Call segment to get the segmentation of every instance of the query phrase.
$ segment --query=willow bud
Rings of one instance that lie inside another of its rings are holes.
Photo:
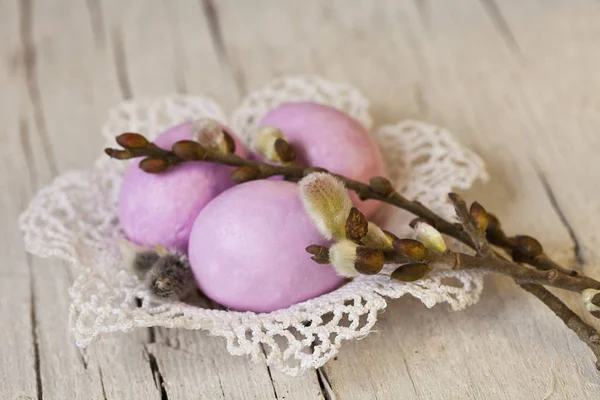
[[[379,273],[382,269],[384,265],[385,261],[384,252],[380,249],[367,247],[365,246],[359,246],[356,250],[356,254],[355,269],[361,274],[369,275],[373,275]]]
[[[527,236],[521,235],[515,237],[515,242],[517,250],[523,255],[531,259],[543,254],[543,247],[539,241],[534,238]]]
[[[172,149],[176,156],[181,159],[185,161],[195,161],[202,160],[206,154],[206,151],[198,142],[190,140],[183,140],[177,142],[173,144]]]
[[[379,194],[384,196],[388,196],[394,192],[394,188],[390,181],[384,177],[374,177],[370,179],[370,188],[375,192]]]
[[[428,256],[428,251],[426,247],[420,242],[416,240],[410,239],[397,239],[393,241],[393,249],[405,256],[414,260],[419,261],[423,260]]]
[[[384,254],[382,250],[363,246],[359,246],[355,243],[349,240],[341,240],[333,245],[329,250],[329,257],[332,265],[339,275],[349,277],[353,277],[362,274],[371,275],[379,273],[383,268],[385,260]]]
[[[162,158],[153,157],[149,157],[142,160],[139,165],[139,168],[148,173],[160,173],[166,171],[170,167],[170,163],[166,160]]]
[[[426,223],[421,221],[417,221],[414,227],[416,235],[417,240],[419,241],[429,249],[439,252],[444,252],[448,249],[440,232],[430,225]]]
[[[346,277],[354,277],[359,275],[359,273],[356,269],[355,265],[356,261],[356,253],[358,246],[357,244],[349,240],[341,240],[330,247],[329,252],[329,256],[331,263],[337,274]]]
[[[307,252],[313,255],[311,259],[320,264],[330,264],[329,249],[326,247],[318,245],[309,245],[306,249]]]
[[[340,180],[329,174],[325,173],[314,173],[305,177],[299,181],[299,192],[304,207],[309,216],[319,231],[325,238],[330,239],[334,238],[338,240],[346,238],[346,221],[353,206],[344,184]]]
[[[426,264],[420,263],[414,263],[410,264],[407,264],[400,267],[393,271],[391,275],[391,279],[398,280],[404,282],[412,282],[421,279],[425,277],[431,272],[431,268],[429,268]]]
[[[104,151],[109,157],[119,160],[126,160],[132,158],[133,158],[133,154],[128,150],[122,150],[109,148],[105,148]]]
[[[126,149],[138,149],[147,147],[149,145],[149,141],[143,136],[139,134],[135,133],[124,133],[116,137],[116,142],[121,146]]]
[[[483,231],[486,231],[490,220],[486,211],[478,202],[473,202],[470,208],[470,214],[474,220],[478,228]]]
[[[193,290],[196,286],[193,273],[189,261],[185,255],[176,251],[172,252],[162,248],[159,257],[149,270],[144,279],[147,288],[154,299],[159,300],[180,300]]]
[[[277,138],[274,143],[274,149],[279,159],[282,163],[287,163],[295,161],[296,157],[296,153],[294,149],[285,139],[281,138]]]
[[[347,218],[345,225],[345,230],[346,238],[358,243],[367,235],[369,222],[364,215],[356,207],[352,207]]]
[[[284,163],[294,161],[296,156],[294,149],[289,144],[285,135],[281,129],[271,126],[260,126],[253,137],[251,145],[254,150],[265,157],[268,160],[277,163]]]
[[[200,144],[203,148],[223,154],[228,154],[235,151],[235,142],[231,136],[226,132],[223,124],[216,120],[209,118],[203,118],[193,122],[192,127],[192,138]]]
[[[223,132],[223,142],[222,149],[224,154],[229,154],[234,153],[236,148],[236,144],[234,139],[228,132],[224,131]]]
[[[368,230],[366,236],[362,239],[362,243],[367,246],[372,247],[384,249],[392,249],[392,241],[391,237],[378,226],[372,222],[368,222]]]

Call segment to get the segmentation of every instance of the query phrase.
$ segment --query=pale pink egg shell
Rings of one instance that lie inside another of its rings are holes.
[[[268,125],[280,128],[297,151],[297,160],[304,165],[325,168],[331,172],[343,175],[351,179],[367,183],[372,176],[385,176],[382,158],[376,143],[371,138],[368,131],[360,123],[338,109],[320,104],[304,102],[305,103],[285,103],[269,111],[260,121],[258,125]],[[368,216],[373,215],[381,203],[373,200],[361,201],[354,192],[350,192],[353,202],[359,210]]]
[[[296,184],[283,181],[262,180],[245,183],[230,189],[220,195],[202,210],[195,222],[190,239],[189,258],[199,287],[211,299],[229,308],[242,311],[269,312],[287,307],[331,291],[339,285],[344,279],[337,275],[332,267],[315,263],[304,249],[311,244],[326,244],[303,209]]]
[[[149,246],[160,244],[166,247],[186,251],[193,222],[202,208],[220,193],[233,185],[229,177],[232,168],[205,162],[192,162],[179,165],[169,171],[158,174],[146,173],[138,167],[140,159],[132,162],[127,171],[121,186],[119,197],[119,212],[120,224],[127,238],[137,244]],[[169,129],[160,135],[154,143],[165,149],[170,149],[176,141],[192,139],[192,123],[185,123]],[[236,142],[236,154],[246,158],[248,152],[240,141],[227,129]]]

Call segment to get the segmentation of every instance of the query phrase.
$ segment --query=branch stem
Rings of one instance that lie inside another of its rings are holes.
[[[331,174],[342,180],[348,189],[356,192],[361,200],[377,200],[405,210],[424,220],[440,232],[456,239],[477,251],[477,257],[461,253],[432,253],[427,261],[432,268],[459,269],[478,269],[510,276],[526,290],[535,296],[547,306],[572,330],[587,344],[596,356],[600,360],[600,339],[595,329],[585,323],[562,302],[541,285],[553,286],[562,289],[579,292],[589,288],[600,289],[600,282],[560,266],[544,254],[522,261],[536,268],[531,268],[505,259],[492,250],[489,243],[499,246],[514,253],[518,248],[515,241],[505,235],[501,230],[497,230],[495,240],[477,227],[477,223],[470,215],[465,203],[458,196],[452,199],[462,224],[447,221],[417,201],[407,199],[392,188],[386,178],[379,178],[379,191],[376,186],[363,183],[335,174]],[[262,179],[279,174],[289,181],[297,181],[314,171],[325,171],[320,168],[306,168],[296,165],[275,165],[242,158],[231,153],[220,153],[203,149],[197,142],[185,141],[176,143],[173,147],[173,151],[164,150],[151,143],[141,149],[128,147],[124,150],[106,149],[105,151],[111,158],[122,159],[141,157],[159,158],[166,161],[167,169],[183,162],[203,161],[238,167],[253,167],[257,173],[249,174],[255,179]],[[406,263],[406,258],[396,253],[386,251],[385,256],[387,262]],[[181,151],[177,151],[178,143],[186,146],[180,146]],[[596,365],[600,370],[600,361]]]
[[[357,193],[362,200],[368,199],[379,200],[410,212],[426,221],[440,232],[452,237],[478,250],[481,256],[487,257],[486,262],[471,263],[467,262],[460,268],[479,269],[499,273],[513,277],[519,283],[537,283],[556,287],[567,290],[579,292],[587,288],[593,288],[600,289],[600,282],[585,276],[571,276],[556,268],[552,268],[545,271],[535,270],[500,258],[490,256],[493,252],[485,239],[485,235],[478,233],[476,225],[470,220],[470,216],[465,204],[460,197],[453,199],[459,218],[463,221],[462,225],[445,220],[419,202],[409,200],[394,190],[387,194],[376,191],[368,184],[353,180],[337,174],[332,174],[345,183],[347,188]],[[175,161],[171,161],[171,166],[183,162],[209,162],[237,167],[251,166],[260,172],[254,179],[262,179],[278,175],[283,176],[287,179],[296,181],[321,168],[305,168],[295,165],[276,165],[243,158],[231,153],[220,153],[203,149],[197,142],[185,141],[186,150],[184,158],[176,151],[164,150],[152,144],[147,148],[128,150],[132,153],[131,158],[144,156],[157,157]],[[117,150],[107,149],[106,152],[109,156]],[[173,148],[178,148],[176,143]]]

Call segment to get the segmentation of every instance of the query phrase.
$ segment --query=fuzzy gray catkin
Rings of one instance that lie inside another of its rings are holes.
[[[183,254],[177,253],[173,253],[160,257],[149,270],[144,280],[152,295],[159,299],[170,300],[176,300],[181,299],[196,287],[194,277],[188,260]]]

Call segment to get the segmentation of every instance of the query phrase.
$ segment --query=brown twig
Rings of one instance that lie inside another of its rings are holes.
[[[492,244],[505,250],[511,254],[514,261],[525,263],[542,270],[550,270],[555,269],[569,275],[576,276],[580,274],[577,271],[561,266],[545,254],[541,244],[535,239],[528,236],[519,235],[512,237],[508,237],[505,233],[498,219],[495,215],[488,213],[490,221],[486,231],[488,241]],[[529,251],[533,247],[539,250],[533,253]]]
[[[578,280],[569,275],[561,273],[556,270],[550,270],[544,271],[523,266],[496,256],[487,256],[479,257],[457,252],[448,252],[444,254],[432,253],[427,260],[433,269],[474,270],[478,270],[496,273],[506,275],[512,278],[519,284],[531,283],[555,287],[580,293],[584,290],[590,288],[600,290],[600,282],[588,277],[581,276]]]
[[[416,260],[395,250],[384,250],[386,264],[402,264],[417,261],[424,263],[430,266],[432,270],[478,270],[510,276],[519,284],[535,284],[555,287],[579,293],[588,288],[600,290],[600,282],[587,277],[581,277],[581,279],[573,279],[568,275],[559,273],[555,270],[544,271],[519,265],[496,255],[480,257],[458,252],[448,251],[441,253],[430,251],[424,260]],[[322,255],[325,248],[320,248]]]
[[[482,256],[493,258],[494,253],[487,241],[485,231],[479,227],[473,215],[474,206],[469,211],[464,200],[457,193],[450,193],[448,196],[454,206],[458,218],[461,223],[461,226],[463,230],[470,238],[474,246],[474,249]],[[478,203],[472,203],[478,206],[478,213],[484,218],[485,211]],[[455,225],[455,229],[459,229],[459,227]]]
[[[347,188],[357,193],[361,200],[374,199],[401,208],[424,220],[442,233],[452,237],[477,250],[479,255],[487,259],[458,253],[447,253],[453,257],[453,261],[447,260],[428,261],[435,267],[449,266],[453,269],[477,269],[500,273],[512,277],[525,289],[537,297],[558,316],[590,347],[600,361],[600,347],[597,332],[578,317],[563,303],[540,285],[547,285],[577,292],[590,288],[600,289],[600,282],[562,267],[541,252],[532,257],[523,253],[516,238],[509,238],[500,231],[496,231],[497,237],[490,237],[490,230],[487,231],[487,241],[482,229],[477,230],[477,221],[467,217],[468,213],[464,201],[459,202],[457,212],[464,224],[457,224],[446,220],[430,210],[418,201],[410,200],[399,194],[386,178],[378,177],[372,178],[369,185],[336,174],[332,174],[345,183]],[[161,172],[183,162],[198,161],[210,162],[237,167],[232,173],[232,177],[237,183],[279,175],[288,180],[296,181],[313,172],[326,170],[319,168],[303,168],[297,165],[273,165],[239,157],[234,154],[225,154],[209,151],[201,147],[197,142],[189,141],[178,142],[173,147],[173,151],[164,150],[148,142],[142,135],[134,135],[117,142],[126,150],[105,149],[105,152],[111,157],[118,159],[146,157],[139,166],[151,174]],[[490,249],[488,243],[510,250],[519,262],[525,262],[537,268],[530,268],[504,259]],[[324,261],[326,256],[321,253],[316,255],[317,260]],[[406,258],[396,258],[396,262],[407,262]],[[390,251],[385,251],[385,258],[391,258]],[[490,216],[490,225],[498,219]]]
[[[581,293],[588,288],[599,289],[599,281],[583,276],[579,280],[571,279],[577,276],[561,270],[555,269],[550,266],[546,269],[529,269],[528,273],[524,273],[525,267],[518,264],[509,262],[500,257],[489,247],[486,233],[490,227],[489,223],[490,217],[479,204],[475,203],[477,210],[467,213],[464,201],[457,194],[450,194],[450,198],[454,205],[462,225],[474,242],[479,256],[473,260],[456,254],[456,264],[476,262],[483,263],[485,269],[496,272],[496,268],[513,270],[510,274],[513,278],[519,274],[523,274],[525,279],[514,278],[516,282],[524,289],[535,296],[547,306],[573,331],[584,341],[596,356],[596,367],[600,370],[600,338],[598,332],[592,327],[588,325],[559,299],[541,285],[553,286]],[[516,254],[526,260],[535,260],[544,255],[542,246],[536,239],[526,236],[518,236],[510,241],[514,259]],[[492,225],[492,237],[505,236],[496,218]],[[536,281],[530,278],[539,273],[546,275],[546,279]],[[477,217],[484,215],[484,226],[477,226]],[[573,287],[569,286],[577,282],[577,286]],[[561,279],[565,282],[556,282]]]
[[[234,154],[225,154],[206,150],[197,141],[181,141],[174,144],[171,151],[165,150],[153,145],[147,148],[125,149],[131,153],[128,158],[122,155],[123,150],[108,149],[104,151],[111,157],[121,159],[139,157],[161,158],[166,161],[167,169],[183,162],[203,161],[244,168],[243,174],[237,174],[235,169],[233,175],[238,183],[248,180],[262,179],[279,175],[291,180],[298,180],[314,171],[325,171],[320,168],[304,168],[297,166],[268,164],[263,162],[245,159]],[[452,223],[442,218],[417,201],[410,201],[394,190],[386,190],[385,187],[391,188],[391,185],[368,185],[336,174],[332,174],[345,183],[347,188],[356,192],[361,199],[372,199],[384,202],[406,210],[425,220],[441,232],[455,238],[476,249],[485,248],[484,254],[489,254],[489,249],[484,235],[475,234],[476,227],[469,222],[464,225]],[[543,273],[534,269],[525,267],[508,261],[497,262],[502,265],[502,269],[496,265],[486,267],[479,265],[480,270],[487,268],[491,271],[501,273],[512,277],[519,282],[535,282],[568,290],[580,292],[587,288],[600,288],[600,282],[585,276],[572,276],[557,269],[550,269]],[[457,206],[457,210],[459,218],[470,216],[463,201],[459,199],[462,203]],[[164,171],[163,166],[158,170],[153,170],[151,165],[146,171],[151,173]],[[380,184],[386,181],[385,178],[378,178]],[[145,166],[142,160],[140,166],[143,170]]]

